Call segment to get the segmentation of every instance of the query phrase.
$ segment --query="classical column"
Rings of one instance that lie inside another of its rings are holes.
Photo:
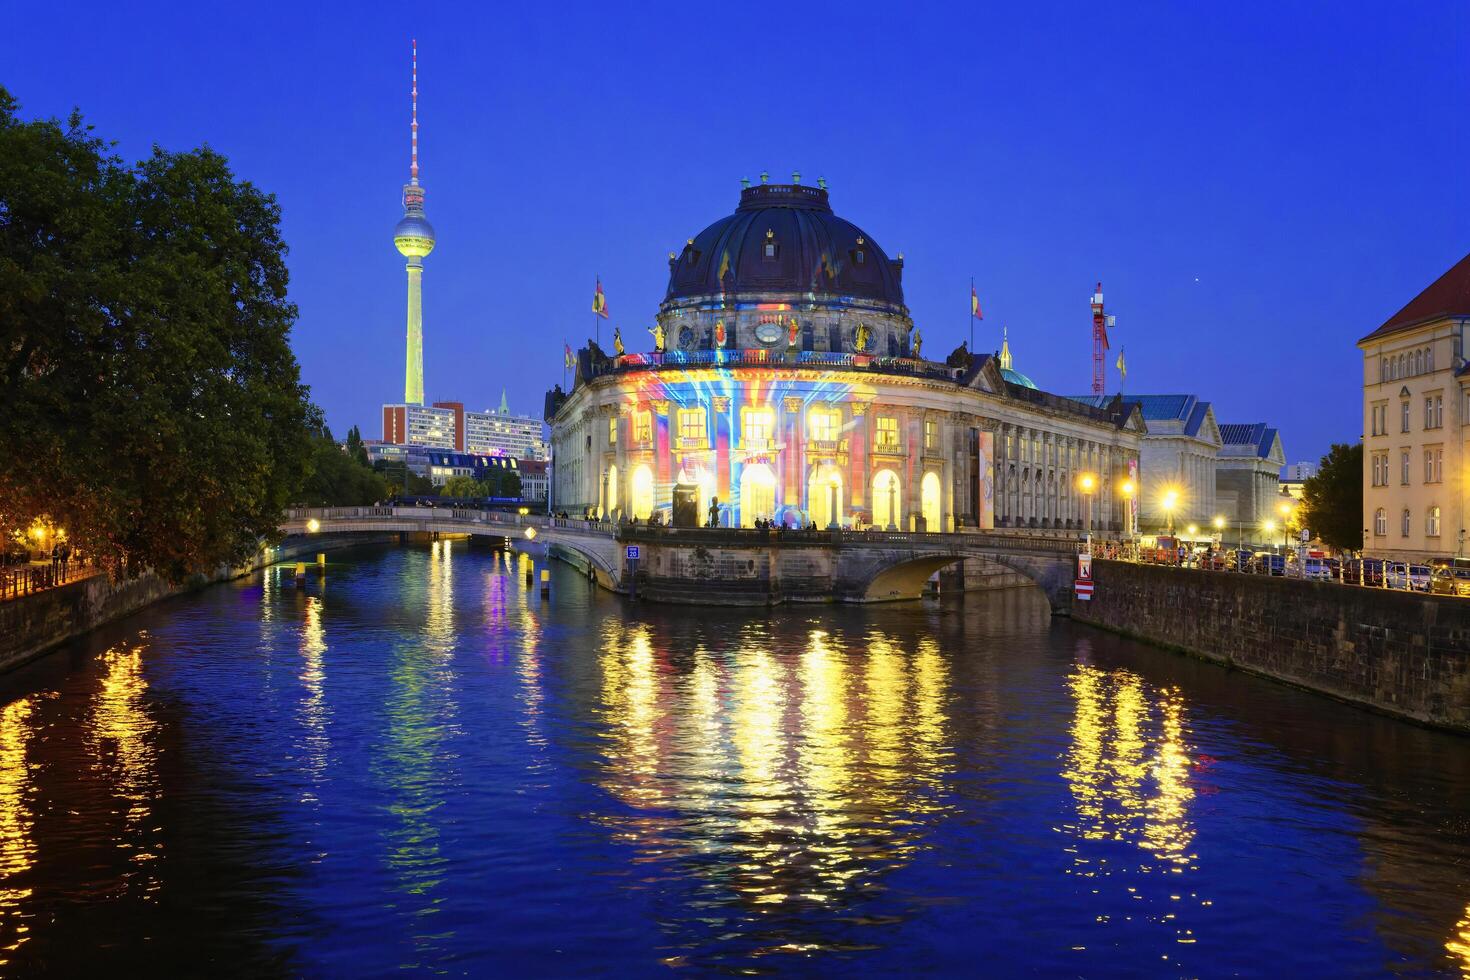
[[[787,435],[780,455],[782,466],[782,485],[784,492],[784,506],[807,510],[805,499],[805,477],[801,461],[805,444],[805,422],[801,414],[803,399],[797,396],[787,396],[782,400],[786,415]]]
[[[735,445],[735,438],[731,400],[730,396],[714,396],[711,400],[711,408],[715,416],[714,420],[715,496],[728,507],[732,505],[731,452]],[[708,518],[708,514],[700,514],[700,520],[703,524]]]
[[[670,411],[670,403],[667,399],[651,400],[653,430],[655,473],[654,502],[655,508],[671,501],[673,478],[672,467],[673,459]]]
[[[870,444],[868,430],[869,420],[868,416],[869,402],[855,400],[850,403],[852,422],[849,432],[849,454],[848,497],[850,509],[855,510],[864,509],[864,502],[867,498],[866,489],[871,465],[869,451]]]

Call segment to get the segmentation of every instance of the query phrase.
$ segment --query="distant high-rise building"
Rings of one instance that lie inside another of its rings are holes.
[[[421,300],[423,260],[433,249],[436,241],[434,230],[424,215],[424,189],[419,185],[417,106],[416,40],[413,44],[411,103],[411,180],[403,188],[404,215],[394,230],[394,246],[407,260],[408,297],[404,404],[421,406],[424,400],[422,304]]]
[[[464,414],[465,451],[472,453],[484,453],[510,456],[521,459],[547,460],[547,449],[542,419],[516,416],[511,413],[503,390],[501,404],[497,410],[482,412],[468,412]]]
[[[1286,469],[1286,480],[1293,482],[1302,482],[1316,475],[1318,471],[1318,464],[1304,461],[1288,465]]]
[[[383,405],[383,442],[396,445],[430,447],[453,451],[459,448],[456,444],[456,409],[447,407],[406,404]]]

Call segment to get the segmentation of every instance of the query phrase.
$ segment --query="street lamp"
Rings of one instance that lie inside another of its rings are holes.
[[[1288,524],[1291,518],[1293,511],[1292,505],[1286,501],[1282,501],[1278,506],[1278,510],[1282,517],[1282,526],[1283,538],[1282,553],[1285,554],[1289,547],[1288,532]]]
[[[1121,492],[1124,498],[1124,532],[1130,548],[1132,547],[1134,531],[1133,524],[1133,497],[1137,490],[1135,482],[1130,479],[1125,479],[1121,485]]]
[[[1097,477],[1091,473],[1083,473],[1079,479],[1079,487],[1084,497],[1084,519],[1087,553],[1091,555],[1091,503],[1092,495],[1097,486]]]
[[[838,479],[834,477],[829,481],[829,496],[830,516],[829,529],[838,529],[840,525],[838,514],[838,493],[840,484]],[[888,530],[896,530],[896,495],[897,481],[895,480],[889,483],[889,519]]]
[[[1164,493],[1162,500],[1162,505],[1166,513],[1167,519],[1167,526],[1170,537],[1174,535],[1174,522],[1173,524],[1174,511],[1178,503],[1179,495],[1176,490],[1170,489]]]
[[[1274,550],[1274,541],[1275,521],[1268,519],[1263,522],[1263,530],[1267,537],[1267,539],[1272,541]]]
[[[1223,516],[1218,515],[1213,518],[1212,523],[1214,530],[1214,546],[1217,551],[1223,549],[1223,532],[1226,522]]]
[[[319,520],[315,518],[312,518],[307,521],[306,528],[308,532],[314,534],[318,532],[320,528],[320,524]]]

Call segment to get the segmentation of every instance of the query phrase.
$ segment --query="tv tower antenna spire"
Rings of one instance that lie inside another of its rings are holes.
[[[419,173],[418,154],[417,89],[417,72],[416,39],[412,39],[411,102],[411,183],[417,186]]]

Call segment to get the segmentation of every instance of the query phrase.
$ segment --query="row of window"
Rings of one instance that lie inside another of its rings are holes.
[[[1434,362],[1432,346],[1414,351],[1401,353],[1396,356],[1385,357],[1380,359],[1380,382],[1384,382],[1434,372]]]
[[[1443,428],[1443,394],[1425,395],[1423,410],[1423,429],[1428,430]],[[1388,435],[1387,410],[1388,402],[1380,402],[1371,406],[1371,435]],[[1410,431],[1410,400],[1402,399],[1400,405],[1400,432],[1406,433]]]
[[[1423,483],[1428,484],[1442,483],[1443,478],[1443,463],[1444,451],[1442,447],[1431,447],[1423,450]],[[1391,473],[1388,453],[1374,453],[1371,458],[1372,478],[1372,486],[1389,486]],[[1399,484],[1407,487],[1411,482],[1411,455],[1409,450],[1401,450],[1399,462]]]
[[[1438,537],[1441,533],[1441,510],[1439,506],[1432,506],[1426,511],[1425,524],[1425,535],[1431,537]],[[1380,507],[1375,511],[1374,522],[1374,534],[1378,536],[1386,536],[1388,532],[1388,519],[1386,509]],[[1401,514],[1400,534],[1406,538],[1411,534],[1412,522],[1412,517],[1410,509],[1404,508]]]
[[[768,448],[774,441],[774,411],[768,408],[750,407],[741,410],[741,443],[744,448]],[[707,443],[707,424],[705,407],[679,408],[676,419],[678,444],[683,447],[702,446]],[[842,426],[840,410],[810,409],[807,414],[807,429],[809,441],[820,444],[835,444],[839,439]],[[875,449],[899,452],[901,443],[898,417],[879,415],[875,421]],[[651,444],[651,412],[633,412],[633,439],[636,444]],[[924,423],[924,443],[926,449],[938,449],[939,427],[937,421],[927,418]],[[618,438],[618,418],[608,418],[608,443],[615,446]]]

